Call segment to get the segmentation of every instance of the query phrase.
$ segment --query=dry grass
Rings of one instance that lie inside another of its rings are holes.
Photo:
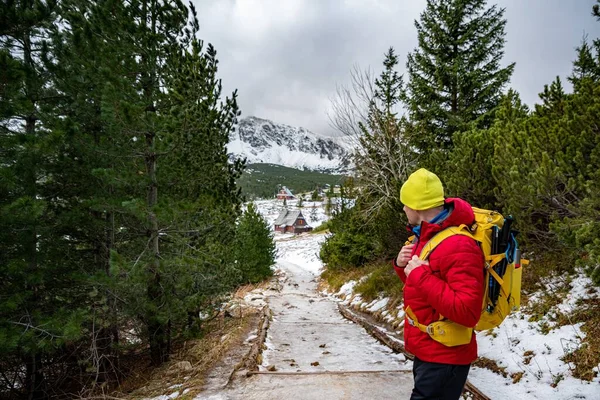
[[[321,276],[322,283],[325,283],[329,290],[337,291],[346,283],[353,280],[357,281],[370,274],[370,276],[356,286],[355,292],[362,295],[365,300],[374,300],[380,293],[385,297],[395,297],[399,292],[401,295],[403,285],[401,281],[395,273],[390,262],[386,261],[376,261],[357,268],[352,268],[340,270],[335,270],[325,269]],[[320,289],[326,288],[321,285]]]
[[[523,355],[523,364],[528,365],[529,365],[532,359],[535,355],[535,354],[533,351],[529,350],[527,351],[525,351]]]
[[[534,303],[527,295],[522,297],[522,307],[525,312],[530,315],[529,322],[536,322],[545,317],[549,317],[550,321],[556,322],[560,326],[563,315],[557,311],[557,306],[563,302],[570,289],[571,277],[567,275],[562,275],[558,276],[554,276],[551,282],[551,287],[541,287],[538,278],[537,292],[541,294]]]
[[[170,361],[158,368],[152,367],[147,351],[142,351],[124,358],[123,366],[126,371],[126,377],[118,388],[108,396],[98,396],[108,399],[136,399],[154,397],[188,389],[187,394],[177,397],[184,400],[192,399],[202,390],[207,374],[224,355],[232,349],[241,347],[251,331],[257,327],[260,311],[245,307],[240,318],[227,317],[222,313],[214,319],[203,323],[202,331],[203,337],[199,339],[188,340],[174,343]],[[256,288],[265,289],[273,285],[272,280],[261,283],[239,287],[233,295],[233,302],[243,298]],[[191,369],[187,368],[189,362]],[[179,386],[168,389],[175,385]]]
[[[249,284],[239,287],[234,294],[233,297],[237,299],[243,299],[247,294],[253,290],[258,289],[265,290],[269,288],[269,287],[273,285],[273,282],[271,280],[267,280],[256,284]]]
[[[506,378],[508,374],[506,371],[506,367],[502,367],[498,366],[497,362],[488,358],[484,357],[480,357],[472,364],[475,366],[488,369],[496,373],[501,375]]]
[[[567,354],[563,357],[563,361],[573,363],[574,367],[572,371],[574,377],[587,381],[591,381],[598,374],[594,370],[600,363],[600,298],[592,298],[579,303],[577,309],[570,317],[570,323],[584,322],[581,330],[587,335],[583,339],[580,347],[576,350]]]
[[[162,395],[168,395],[176,391],[190,390],[185,396],[179,396],[178,399],[191,399],[201,391],[205,381],[206,374],[227,352],[235,346],[241,346],[243,341],[247,338],[249,331],[256,325],[258,318],[258,313],[247,313],[243,318],[218,318],[210,322],[206,328],[206,335],[201,339],[190,340],[179,344],[171,356],[171,360],[158,368],[150,367],[148,358],[141,356],[137,361],[137,367],[131,370],[128,377],[111,397],[125,399],[137,399]],[[190,362],[191,369],[181,368],[181,363]],[[167,389],[174,385],[182,385],[176,388]]]
[[[520,371],[522,372],[512,373],[510,376],[512,379],[513,384],[515,384],[519,382],[523,376],[524,374],[524,372]]]
[[[369,276],[358,284],[355,288],[355,292],[361,295],[364,300],[368,302],[372,301],[380,296],[394,298],[402,297],[403,284],[395,272],[392,266],[388,261],[384,263],[374,263],[367,268]]]
[[[365,268],[360,268],[344,270],[339,270],[325,269],[321,275],[321,282],[318,288],[321,290],[326,288],[335,292],[339,291],[342,286],[349,281],[359,279],[368,273],[368,267],[363,267]]]
[[[523,267],[522,284],[522,290],[526,293],[532,293],[543,288],[541,287],[541,279],[552,276],[565,276],[570,275],[573,271],[573,267],[574,263],[571,254],[567,252],[562,253],[558,251],[549,252],[544,250],[538,250],[535,259],[530,259],[530,264]]]

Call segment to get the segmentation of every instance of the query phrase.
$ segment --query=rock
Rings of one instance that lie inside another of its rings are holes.
[[[247,311],[250,307],[246,304],[241,302],[238,302],[227,305],[224,310],[224,316],[228,318],[242,318],[246,313],[246,309]]]
[[[272,372],[273,372],[277,370],[275,366],[274,365],[270,365],[265,368],[269,371]]]
[[[173,372],[190,371],[194,369],[189,361],[181,361],[176,363],[169,368],[169,371]]]
[[[311,365],[312,366],[319,366],[320,365],[318,361],[314,361],[316,362],[312,362]]]

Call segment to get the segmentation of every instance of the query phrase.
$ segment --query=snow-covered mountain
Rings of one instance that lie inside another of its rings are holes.
[[[256,163],[271,163],[304,170],[312,170],[333,173],[342,173],[347,172],[350,162],[349,152],[351,146],[340,138],[328,137],[314,133],[304,128],[275,123],[269,120],[250,116],[239,121],[238,129],[233,133],[228,146],[228,153],[233,157],[246,157],[249,164]]]

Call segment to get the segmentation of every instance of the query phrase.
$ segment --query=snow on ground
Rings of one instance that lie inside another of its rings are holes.
[[[530,315],[520,311],[509,316],[500,327],[488,332],[477,333],[479,356],[495,361],[500,368],[505,368],[506,378],[485,368],[472,367],[468,380],[493,400],[510,398],[519,399],[577,399],[600,400],[600,366],[595,369],[599,374],[592,382],[582,381],[571,376],[574,366],[561,360],[566,354],[575,350],[580,346],[585,335],[581,330],[581,324],[565,325],[557,328],[549,314],[537,322],[528,322]],[[591,280],[581,272],[571,283],[571,290],[562,304],[557,305],[557,310],[568,313],[575,309],[577,300],[591,295],[585,293],[591,288]],[[343,299],[343,303],[357,306],[366,311],[375,312],[382,310],[382,304],[387,304],[388,298],[381,298],[369,303],[365,302],[357,295],[353,295],[353,288],[357,285],[357,281],[349,281],[334,295]],[[381,314],[386,321],[391,322],[395,321],[394,313],[385,311]],[[513,383],[512,374],[522,374],[522,378],[517,383]],[[403,318],[402,305],[397,310],[399,318]],[[543,326],[552,328],[546,335]],[[600,296],[600,290],[596,289],[596,296]]]
[[[478,334],[479,355],[497,361],[500,367],[505,367],[509,377],[504,378],[496,374],[490,375],[490,371],[473,368],[469,379],[477,386],[494,398],[501,398],[509,393],[516,398],[531,399],[600,399],[600,375],[591,382],[582,381],[572,376],[572,365],[561,360],[566,354],[578,349],[585,335],[580,329],[582,324],[565,325],[558,328],[549,314],[537,322],[528,322],[530,315],[523,312],[518,312],[509,316],[499,328],[495,328],[492,335]],[[591,296],[585,292],[591,287],[591,280],[581,272],[571,283],[571,291],[556,309],[568,314],[574,310],[579,299]],[[523,373],[521,380],[514,385],[509,375]],[[600,292],[596,287],[595,296],[600,296]],[[548,333],[544,334],[547,330],[544,326],[551,329]],[[553,285],[547,284],[547,291]]]
[[[515,398],[520,399],[577,399],[600,400],[600,364],[597,368],[598,376],[591,382],[579,380],[571,376],[574,366],[561,360],[566,354],[579,348],[585,335],[581,330],[581,323],[556,327],[553,316],[555,312],[569,313],[574,310],[579,299],[591,296],[588,292],[592,286],[590,279],[581,272],[570,283],[571,289],[563,302],[538,322],[528,322],[531,316],[521,311],[510,315],[499,328],[490,332],[478,332],[479,355],[495,361],[500,368],[505,368],[506,378],[485,368],[472,367],[468,380],[493,399]],[[320,245],[325,239],[325,235],[301,235],[284,246],[279,245],[280,257],[298,264],[309,265],[316,274],[322,267],[318,254]],[[352,293],[357,282],[349,281],[334,296],[344,299],[344,303],[358,306],[371,312],[381,311],[387,304],[388,299],[382,298],[368,303]],[[397,317],[403,318],[402,306],[395,312],[383,312],[384,318],[391,322]],[[259,210],[263,209],[269,212],[281,202],[266,200],[259,206]],[[512,374],[522,374],[521,380],[513,384]],[[289,236],[276,235],[275,240],[289,240]],[[555,290],[552,280],[548,282],[547,291]],[[600,290],[595,288],[595,296],[600,296]],[[529,301],[537,301],[536,296],[532,296]],[[323,219],[328,218],[323,214]]]
[[[510,315],[499,328],[494,329],[491,333],[478,333],[479,355],[494,361],[508,373],[506,378],[487,369],[472,367],[468,380],[492,399],[575,399],[600,400],[600,375],[591,382],[581,381],[572,376],[572,366],[560,359],[567,353],[573,351],[580,346],[585,335],[581,330],[581,323],[557,327],[552,314],[559,311],[568,315],[574,309],[579,299],[594,296],[600,296],[600,289],[592,288],[590,279],[581,273],[569,283],[571,290],[562,303],[553,311],[537,322],[529,322],[530,315],[522,311]],[[297,235],[276,233],[274,237],[277,244],[279,262],[302,267],[302,272],[317,277],[323,266],[318,256],[320,246],[326,238],[326,234],[307,234]],[[344,303],[356,305],[371,312],[380,312],[390,323],[396,318],[403,318],[401,306],[396,310],[384,310],[389,300],[384,297],[368,303],[352,293],[357,282],[349,281],[334,296]],[[264,216],[271,226],[283,207],[282,201],[260,200],[255,202],[258,211]],[[179,393],[171,388],[170,394],[154,398],[158,400],[168,400],[178,397]],[[321,220],[315,222],[319,224],[328,219],[320,207],[317,214]],[[522,374],[518,382],[514,383],[511,374]],[[554,290],[550,280],[546,290]],[[288,207],[295,207],[295,202],[288,202]],[[535,301],[537,296],[532,296],[529,301]],[[596,370],[600,372],[600,365]]]
[[[296,210],[300,209],[303,215],[311,227],[316,228],[330,218],[325,214],[324,205],[321,201],[304,201],[302,207],[298,207],[298,200],[289,200],[287,203],[287,209],[292,210]],[[257,209],[273,229],[273,224],[280,212],[286,208],[284,205],[282,200],[256,200],[254,203]],[[276,239],[278,239],[281,234],[276,234]]]

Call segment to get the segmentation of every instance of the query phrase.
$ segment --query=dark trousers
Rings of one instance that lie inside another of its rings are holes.
[[[415,357],[413,366],[414,386],[410,400],[456,400],[460,398],[471,365],[454,365],[426,362]]]

